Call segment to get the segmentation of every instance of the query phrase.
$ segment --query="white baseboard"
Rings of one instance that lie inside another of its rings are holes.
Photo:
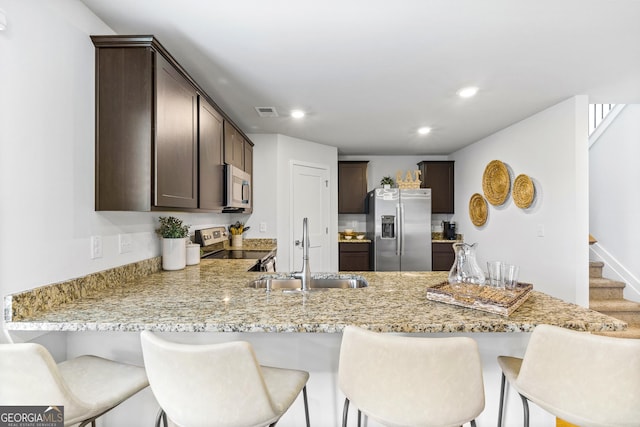
[[[620,281],[626,284],[624,291],[624,298],[630,300],[640,302],[640,279],[623,266],[618,260],[599,244],[597,243],[590,245],[590,261],[602,261],[605,265],[603,271],[603,275],[610,279]]]

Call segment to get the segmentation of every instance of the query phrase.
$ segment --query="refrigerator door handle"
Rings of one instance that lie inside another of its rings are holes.
[[[401,252],[402,238],[401,220],[400,217],[401,211],[400,204],[396,204],[396,214],[395,218],[396,224],[396,256],[399,256]]]
[[[400,214],[399,220],[400,226],[400,256],[404,255],[405,243],[404,232],[405,220],[404,213],[405,215],[404,204],[402,203],[399,204]]]

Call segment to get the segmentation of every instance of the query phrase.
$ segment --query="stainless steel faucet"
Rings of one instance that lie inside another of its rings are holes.
[[[311,273],[309,263],[309,237],[308,222],[308,218],[305,217],[303,220],[303,235],[301,245],[302,243],[303,255],[303,262],[301,271],[292,273],[292,276],[301,280],[301,291],[308,291],[311,280]],[[300,245],[300,242],[296,240],[296,245]]]

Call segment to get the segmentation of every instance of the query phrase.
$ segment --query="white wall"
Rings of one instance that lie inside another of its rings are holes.
[[[587,101],[585,96],[577,96],[549,108],[452,154],[451,158],[456,161],[455,172],[456,189],[454,218],[468,243],[478,242],[477,256],[480,266],[486,270],[486,260],[501,260],[519,265],[521,281],[532,283],[536,289],[567,301],[588,305],[588,190]],[[536,189],[536,199],[533,206],[526,210],[516,207],[511,197],[500,208],[490,205],[487,223],[481,227],[476,227],[471,223],[468,212],[469,198],[476,192],[482,194],[482,176],[486,165],[495,158],[507,164],[514,177],[520,174],[527,174],[533,179]],[[538,237],[539,228],[544,228],[544,237]]]
[[[640,183],[640,169],[637,164],[640,159],[640,104],[626,106],[591,148],[589,153],[590,171],[589,199],[590,203],[590,232],[599,241],[593,249],[601,255],[607,256],[604,273],[606,277],[626,281],[625,297],[640,302],[640,247],[637,243],[637,238],[640,234],[640,223],[637,219],[640,208],[640,197],[638,197],[638,183]]]

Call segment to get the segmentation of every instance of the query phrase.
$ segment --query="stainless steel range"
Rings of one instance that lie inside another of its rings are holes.
[[[214,227],[195,231],[195,242],[202,246],[202,259],[249,259],[256,260],[256,265],[249,271],[267,271],[272,272],[276,270],[276,249],[271,251],[243,249],[236,250],[224,248],[224,243],[228,238],[228,233],[225,227]]]

